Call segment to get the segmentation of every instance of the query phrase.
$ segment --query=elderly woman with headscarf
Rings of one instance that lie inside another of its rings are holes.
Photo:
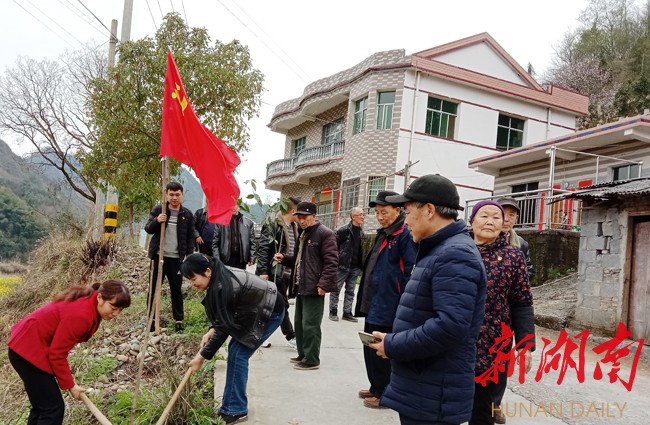
[[[504,217],[503,207],[497,202],[489,200],[476,203],[470,217],[471,233],[484,262],[488,278],[484,321],[477,342],[477,354],[475,372],[476,376],[480,376],[494,366],[498,349],[490,353],[490,349],[502,335],[502,323],[511,328],[515,336],[515,343],[523,342],[530,334],[532,347],[528,350],[524,350],[525,371],[529,372],[531,365],[531,352],[534,348],[534,326],[533,303],[525,260],[521,251],[509,244],[508,234],[502,232]],[[507,383],[507,366],[504,371],[498,372],[498,382],[476,383],[472,416],[469,425],[494,424],[494,411],[499,408],[496,398],[500,388]],[[502,351],[509,352],[513,347],[509,346]]]

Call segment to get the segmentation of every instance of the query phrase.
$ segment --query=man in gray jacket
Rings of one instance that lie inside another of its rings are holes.
[[[256,241],[253,227],[254,223],[249,219],[240,213],[238,205],[235,205],[229,225],[215,225],[212,247],[214,256],[220,259],[225,265],[245,270],[247,265],[252,265],[255,257]]]

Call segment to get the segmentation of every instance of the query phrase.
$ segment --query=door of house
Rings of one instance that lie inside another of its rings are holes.
[[[650,243],[650,216],[639,217],[634,219],[633,228],[633,244],[631,266],[631,274],[628,327],[631,331],[634,339],[642,338],[646,341],[650,341],[650,317],[647,313],[650,309]]]

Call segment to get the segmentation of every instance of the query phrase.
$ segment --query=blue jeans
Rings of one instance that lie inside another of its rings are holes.
[[[227,415],[239,415],[248,413],[248,407],[246,390],[247,386],[249,365],[249,359],[264,341],[272,335],[282,322],[284,315],[284,311],[272,314],[258,345],[253,348],[249,348],[232,337],[228,349],[226,380],[220,412]]]

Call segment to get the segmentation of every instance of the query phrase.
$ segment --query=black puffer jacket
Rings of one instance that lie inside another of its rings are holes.
[[[179,255],[181,259],[194,252],[195,240],[199,235],[194,226],[194,220],[193,215],[190,210],[181,205],[177,223],[177,232]],[[151,210],[148,221],[144,228],[146,232],[153,235],[150,242],[148,250],[148,257],[151,259],[158,255],[160,240],[160,233],[161,225],[157,220],[158,215],[162,214],[162,205],[156,205]],[[171,215],[167,214],[167,224]]]
[[[215,333],[199,354],[206,359],[211,359],[227,339],[230,336],[249,348],[254,348],[260,344],[262,336],[267,327],[275,305],[277,296],[277,288],[273,282],[265,281],[254,275],[243,270],[227,267],[217,260],[213,260],[215,267],[206,295],[202,301],[208,318]],[[223,311],[219,297],[223,296],[223,285],[232,285],[231,300],[225,300],[226,305],[231,306],[232,311]],[[230,316],[236,327],[229,327],[222,318],[225,313]]]
[[[294,238],[294,223],[289,223],[286,229],[279,220],[270,224],[266,224],[262,226],[260,237],[257,246],[256,254],[257,260],[256,275],[268,275],[269,280],[275,281],[275,277],[282,277],[283,270],[283,266],[279,264],[273,266],[275,253],[287,254],[287,238]]]

